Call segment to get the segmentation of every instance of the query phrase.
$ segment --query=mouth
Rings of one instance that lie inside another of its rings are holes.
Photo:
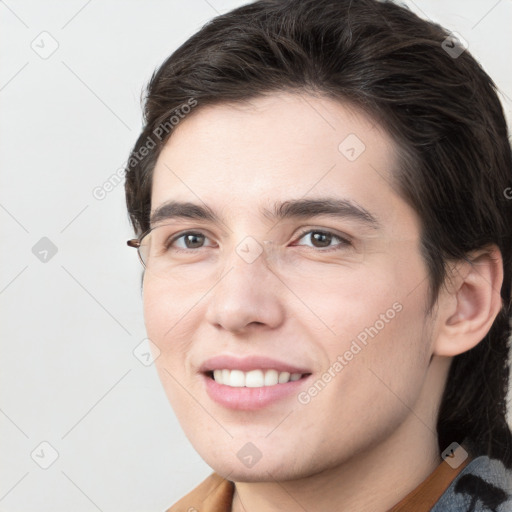
[[[242,358],[237,358],[230,356],[218,356],[205,362],[199,369],[202,374],[208,396],[215,402],[227,408],[237,410],[258,410],[269,406],[279,401],[292,398],[297,395],[306,380],[312,375],[311,371],[290,364],[264,357],[255,356]]]
[[[240,387],[259,388],[279,385],[297,381],[306,376],[311,374],[293,373],[285,371],[280,372],[274,369],[257,369],[245,372],[238,369],[216,369],[205,374],[217,383],[226,386],[240,388]]]

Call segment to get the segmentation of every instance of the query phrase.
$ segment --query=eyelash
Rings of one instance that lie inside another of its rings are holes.
[[[319,248],[308,246],[311,249],[316,249],[320,252],[329,252],[339,250],[344,247],[353,246],[350,240],[330,231],[319,229],[308,229],[301,232],[298,236],[296,240],[299,240],[309,233],[320,233],[324,235],[331,235],[333,239],[337,239],[341,242],[333,247]],[[165,244],[166,249],[170,249],[173,243],[182,238],[188,235],[199,235],[207,237],[207,236],[200,232],[190,231],[186,231],[174,237]],[[196,249],[191,249],[173,248],[173,250],[177,252],[188,253],[192,251],[197,251],[197,249],[202,249],[205,247],[200,247]]]

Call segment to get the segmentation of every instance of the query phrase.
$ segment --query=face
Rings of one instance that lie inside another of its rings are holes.
[[[427,270],[420,254],[420,224],[416,214],[393,189],[391,177],[398,164],[396,148],[390,137],[364,114],[332,99],[281,93],[265,96],[243,104],[209,106],[192,113],[178,126],[158,158],[153,178],[152,209],[157,227],[150,242],[152,259],[144,277],[144,312],[148,336],[161,353],[155,363],[168,398],[186,434],[199,454],[215,471],[236,481],[261,481],[302,477],[335,467],[372,446],[382,443],[405,424],[420,397],[429,360],[431,343],[426,315],[428,291]],[[186,209],[176,203],[187,203],[206,209],[211,215],[200,215],[200,208]]]

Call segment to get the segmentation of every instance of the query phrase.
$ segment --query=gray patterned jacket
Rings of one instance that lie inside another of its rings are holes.
[[[512,512],[512,470],[507,470],[501,461],[484,456],[479,456],[469,463],[454,480],[430,512]]]

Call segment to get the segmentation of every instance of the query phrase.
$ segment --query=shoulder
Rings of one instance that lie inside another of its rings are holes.
[[[230,512],[233,497],[234,487],[234,483],[215,473],[213,473],[202,482],[195,488],[166,511],[167,512]]]
[[[470,462],[454,480],[430,512],[466,512],[470,510],[476,512],[512,512],[512,470],[506,468],[500,460],[490,458],[486,456],[479,456]]]

